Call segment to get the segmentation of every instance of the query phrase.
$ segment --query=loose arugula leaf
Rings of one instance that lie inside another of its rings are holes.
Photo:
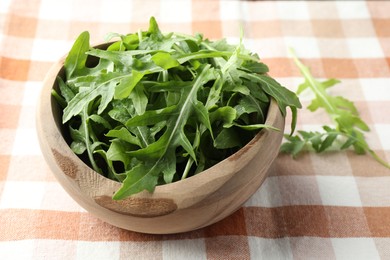
[[[328,88],[333,86],[341,81],[335,79],[331,79],[321,82],[315,79],[311,74],[309,68],[302,64],[302,62],[296,56],[292,49],[291,54],[294,60],[305,80],[298,88],[297,93],[300,93],[306,90],[311,90],[315,96],[308,108],[309,110],[313,112],[320,108],[324,109],[325,111],[333,121],[335,128],[327,126],[323,126],[324,132],[315,131],[317,132],[298,131],[298,135],[294,136],[284,136],[288,141],[281,146],[281,151],[292,154],[295,157],[303,150],[310,147],[319,153],[333,147],[337,140],[341,137],[341,144],[337,148],[342,150],[353,146],[356,154],[363,154],[368,153],[377,161],[385,167],[390,168],[390,164],[381,159],[370,147],[366,141],[363,133],[369,131],[369,127],[360,116],[353,102],[343,97],[337,96],[331,96],[327,91]]]

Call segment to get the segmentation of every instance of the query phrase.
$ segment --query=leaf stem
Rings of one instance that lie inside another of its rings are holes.
[[[186,178],[191,168],[193,163],[194,163],[194,161],[190,156],[186,164],[186,166],[184,170],[181,178],[182,180]]]
[[[87,151],[88,157],[94,170],[100,173],[102,173],[100,169],[97,165],[95,160],[93,156],[93,151],[91,150],[91,146],[89,138],[90,134],[89,133],[89,126],[88,121],[89,123],[88,114],[88,106],[85,106],[83,109],[82,118],[85,136],[85,143]]]
[[[326,94],[321,88],[317,87],[318,83],[313,77],[309,71],[308,67],[302,64],[302,63],[297,57],[294,50],[290,48],[289,51],[292,56],[295,63],[298,67],[306,80],[309,80],[308,85],[312,91],[316,94],[317,97],[321,99],[322,102],[326,105],[326,109],[329,113],[333,115],[336,114],[337,109],[332,105],[326,97]]]

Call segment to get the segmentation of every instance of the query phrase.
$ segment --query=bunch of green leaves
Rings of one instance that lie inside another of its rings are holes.
[[[359,115],[358,111],[353,102],[343,97],[330,95],[327,90],[341,81],[335,79],[331,79],[321,82],[315,79],[311,74],[309,68],[302,64],[302,63],[291,49],[292,55],[295,63],[298,67],[305,80],[302,84],[298,86],[297,95],[301,94],[304,90],[310,90],[314,94],[314,98],[311,102],[307,109],[313,112],[320,108],[324,109],[331,119],[335,127],[323,126],[323,131],[307,131],[299,130],[297,135],[284,135],[287,140],[281,147],[281,151],[289,153],[296,157],[302,151],[310,148],[319,153],[332,148],[343,150],[352,146],[356,154],[362,154],[369,153],[373,158],[386,167],[390,169],[390,165],[378,156],[369,146],[365,139],[364,133],[370,130],[368,126]]]
[[[53,95],[63,108],[63,123],[69,131],[71,149],[96,171],[111,179],[122,182],[122,187],[114,194],[113,199],[121,199],[144,190],[153,191],[156,185],[164,184],[183,179],[207,169],[231,155],[251,140],[260,129],[267,127],[264,123],[271,97],[276,100],[282,113],[286,115],[286,108],[290,107],[295,118],[297,108],[301,106],[296,94],[288,90],[266,74],[269,68],[259,61],[259,57],[245,49],[241,43],[236,46],[228,44],[225,40],[209,41],[200,35],[190,36],[177,33],[163,34],[152,16],[148,30],[126,35],[110,34],[108,40],[119,37],[105,49],[94,48],[89,45],[89,32],[82,32],[75,42],[65,61],[65,78],[58,78],[58,91],[53,91]]]

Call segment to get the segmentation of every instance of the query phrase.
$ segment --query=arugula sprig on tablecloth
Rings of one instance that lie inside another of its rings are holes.
[[[319,153],[336,146],[338,149],[343,150],[352,146],[356,154],[363,154],[368,153],[378,162],[388,168],[390,168],[389,164],[378,156],[370,147],[365,138],[364,133],[370,130],[368,126],[359,115],[358,111],[353,102],[343,97],[330,95],[327,91],[329,88],[340,82],[338,79],[331,79],[321,82],[316,79],[311,75],[310,70],[298,59],[293,50],[291,50],[291,54],[294,60],[305,80],[302,84],[298,86],[297,93],[299,96],[304,90],[309,90],[315,95],[307,109],[313,112],[320,108],[325,110],[331,119],[335,127],[323,126],[323,131],[308,131],[298,130],[296,135],[285,135],[287,142],[283,143],[281,147],[281,152],[291,153],[294,158],[302,151],[310,148]]]

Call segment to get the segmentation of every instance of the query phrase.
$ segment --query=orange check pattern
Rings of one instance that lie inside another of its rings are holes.
[[[244,206],[231,216],[207,228],[182,234],[170,235],[146,235],[119,229],[103,222],[86,212],[69,197],[57,182],[44,162],[37,140],[35,128],[35,112],[42,81],[51,64],[67,52],[78,34],[85,30],[90,31],[93,42],[101,41],[107,32],[129,33],[147,27],[149,17],[155,15],[163,31],[179,31],[187,33],[203,32],[206,37],[213,39],[225,37],[232,42],[238,42],[240,27],[244,29],[244,44],[257,53],[271,68],[270,74],[294,91],[302,79],[287,53],[289,47],[294,48],[303,62],[311,67],[314,75],[320,78],[339,78],[343,82],[331,90],[332,94],[345,96],[354,101],[371,130],[367,137],[372,148],[382,157],[390,162],[390,1],[312,1],[164,0],[100,0],[96,1],[60,0],[1,0],[0,5],[0,259],[254,259],[390,259],[390,170],[381,166],[368,156],[358,156],[349,151],[319,155],[307,153],[296,160],[281,154],[275,162],[265,183]],[[325,114],[309,112],[303,108],[298,121],[298,129],[316,129],[330,121]],[[302,96],[302,102],[307,105],[311,96]]]

